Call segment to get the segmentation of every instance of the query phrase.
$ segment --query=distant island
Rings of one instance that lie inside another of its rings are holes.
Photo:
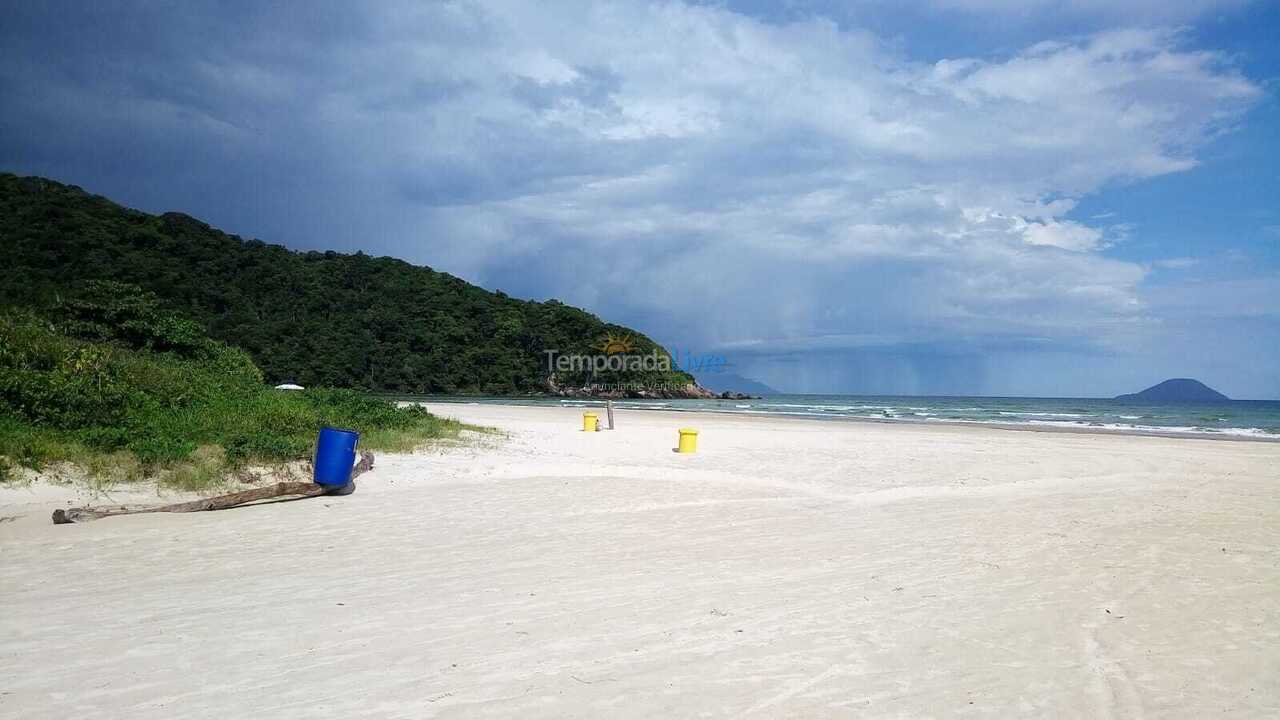
[[[1183,378],[1175,378],[1164,381],[1137,393],[1119,395],[1114,399],[1122,401],[1153,402],[1157,403],[1166,402],[1195,402],[1226,401],[1230,398],[1195,379]]]
[[[730,393],[735,394],[744,394],[750,396],[763,396],[780,394],[777,390],[761,382],[737,374],[725,372],[693,372],[692,374],[699,385],[718,394]]]

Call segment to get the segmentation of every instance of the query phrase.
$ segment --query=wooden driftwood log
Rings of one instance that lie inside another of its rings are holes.
[[[329,487],[307,482],[281,482],[274,485],[231,493],[213,497],[173,504],[156,506],[117,506],[113,507],[56,509],[52,515],[53,524],[66,524],[90,521],[109,516],[163,512],[180,513],[226,509],[250,503],[296,495],[299,499],[329,494],[348,494],[355,477],[373,468],[374,457],[371,452],[365,451],[360,453],[360,461],[354,466],[351,481],[345,488]]]

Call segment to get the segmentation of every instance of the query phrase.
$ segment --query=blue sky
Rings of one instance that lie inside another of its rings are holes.
[[[616,3],[178,3],[28,3],[10,9],[0,31],[0,168],[66,181],[147,211],[182,210],[232,232],[298,248],[356,250],[405,258],[517,296],[564,299],[686,350],[724,354],[738,373],[787,391],[822,392],[1103,396],[1131,391],[1173,376],[1194,376],[1237,398],[1280,398],[1280,125],[1277,3],[1228,0],[1105,2],[1101,0],[869,0],[841,3],[792,2]]]

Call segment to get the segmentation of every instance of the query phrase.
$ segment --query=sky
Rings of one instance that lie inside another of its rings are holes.
[[[733,372],[789,392],[964,395],[1105,396],[1134,391],[1170,377],[1195,377],[1236,398],[1280,399],[1280,48],[1280,3],[1242,0],[923,0],[507,3],[465,2],[43,2],[10,5],[0,31],[0,170],[52,177],[147,212],[183,211],[227,231],[298,249],[330,249],[400,257],[518,297],[558,299],[640,330],[681,353],[723,355]]]

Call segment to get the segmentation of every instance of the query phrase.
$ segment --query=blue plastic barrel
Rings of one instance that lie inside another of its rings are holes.
[[[329,427],[323,427],[318,436],[314,461],[314,482],[324,486],[346,486],[351,479],[354,464],[359,433],[354,431]]]

